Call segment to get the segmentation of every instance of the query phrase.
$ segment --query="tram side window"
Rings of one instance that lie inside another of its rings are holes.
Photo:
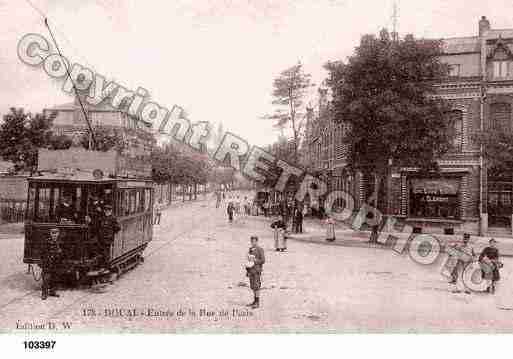
[[[29,189],[28,193],[27,210],[27,218],[29,219],[33,219],[34,217],[34,209],[35,197],[36,189],[32,186],[30,186]]]
[[[118,201],[119,215],[125,215],[123,216],[131,215],[139,213],[143,213],[147,211],[151,208],[151,192],[146,189],[127,189],[118,191]]]
[[[135,213],[139,213],[140,212],[141,204],[141,200],[140,191],[136,190],[135,193]]]
[[[144,211],[146,212],[150,210],[151,206],[151,193],[150,189],[145,189],[144,192]]]
[[[37,211],[36,215],[36,219],[40,222],[50,222],[50,204],[51,188],[47,187],[40,187],[38,190],[38,203],[36,211]]]
[[[126,190],[124,190],[123,193],[123,201],[124,215],[128,215],[130,214],[129,197],[129,192]]]

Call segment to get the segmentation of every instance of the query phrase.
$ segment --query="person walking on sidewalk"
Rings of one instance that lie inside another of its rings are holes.
[[[231,223],[233,222],[234,210],[234,206],[232,202],[230,201],[227,206],[227,211],[229,223]]]
[[[162,212],[162,202],[160,199],[157,204],[156,203],[154,207],[155,215],[154,225],[160,225],[160,223]]]
[[[483,249],[479,257],[479,261],[481,265],[483,279],[487,281],[488,285],[486,292],[493,294],[495,292],[496,282],[500,280],[499,268],[502,268],[503,264],[499,260],[499,251],[496,246],[497,241],[493,238],[489,240],[489,246]]]
[[[219,208],[220,207],[221,199],[221,193],[219,191],[215,191],[216,203],[216,208]]]
[[[278,252],[284,252],[287,248],[286,239],[287,241],[286,233],[286,229],[287,227],[285,222],[282,216],[282,218],[272,222],[271,227],[274,231],[274,238],[275,250]]]
[[[253,309],[259,308],[260,302],[261,277],[265,260],[264,250],[258,244],[258,236],[251,236],[250,241],[251,245],[248,252],[248,263],[246,263],[246,274],[249,279],[250,283],[250,287],[253,292],[254,296],[253,302],[247,305]]]
[[[334,219],[330,216],[328,216],[325,222],[327,227],[326,232],[326,241],[332,242],[335,241],[336,237],[335,236],[335,223]]]
[[[301,233],[303,232],[302,228],[303,220],[303,210],[302,205],[298,204],[294,211],[294,217],[293,215],[295,227],[294,230],[295,233]]]

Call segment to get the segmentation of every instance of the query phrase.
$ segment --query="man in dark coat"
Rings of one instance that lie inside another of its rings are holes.
[[[229,222],[232,223],[233,221],[234,210],[234,206],[232,202],[229,202],[227,206],[227,211]]]
[[[97,251],[96,249],[100,247],[100,240],[99,236],[101,219],[103,218],[104,214],[104,204],[102,200],[96,195],[92,195],[88,204],[88,215],[86,215],[85,220],[88,225],[89,236],[91,245],[90,251],[94,255]]]
[[[246,265],[247,276],[249,277],[250,287],[254,294],[254,301],[247,305],[254,309],[258,308],[260,303],[261,276],[263,269],[263,265],[265,262],[264,250],[258,244],[258,236],[251,236],[250,240],[251,244],[248,254],[248,258],[249,264]]]
[[[112,214],[112,205],[105,205],[105,215],[101,218],[100,222],[99,233],[99,242],[104,263],[103,264],[107,267],[110,255],[110,249],[115,237],[115,234],[119,232],[121,228],[117,220]]]
[[[55,286],[57,279],[57,271],[61,257],[62,252],[58,242],[59,234],[59,228],[50,228],[50,236],[42,243],[41,254],[42,282],[42,300],[46,300],[48,296],[60,297],[55,290]]]
[[[69,195],[65,195],[62,202],[57,206],[56,213],[57,221],[61,223],[74,223],[77,221],[77,217],[78,217],[77,213],[73,207],[71,198]]]
[[[294,214],[295,228],[295,233],[302,233],[303,231],[302,227],[303,221],[303,209],[301,205],[298,205],[295,210]]]

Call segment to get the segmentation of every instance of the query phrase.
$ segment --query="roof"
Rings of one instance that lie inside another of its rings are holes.
[[[112,182],[118,180],[122,180],[108,177],[106,177],[99,179],[95,179],[91,173],[84,172],[80,172],[72,175],[66,175],[59,173],[49,173],[38,176],[29,177],[29,180],[47,181],[58,182],[90,182],[99,183]]]
[[[513,38],[513,29],[490,29],[492,30],[488,30],[485,34],[485,38],[488,39],[494,39],[500,37],[504,39],[507,38]]]
[[[479,37],[473,36],[475,37],[464,37],[450,38],[442,39],[442,49],[444,54],[449,54],[472,53],[480,53],[480,46],[481,46]]]
[[[125,113],[126,111],[114,108],[104,101],[97,105],[91,105],[86,102],[83,102],[84,107],[87,111],[94,112],[104,112],[121,113]],[[80,104],[73,102],[63,104],[43,109],[46,111],[72,111],[81,110]],[[141,117],[137,117],[137,120],[149,125],[152,123],[145,121]]]

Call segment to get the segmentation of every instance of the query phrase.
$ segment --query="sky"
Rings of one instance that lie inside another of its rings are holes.
[[[393,0],[295,0],[175,0],[171,1],[99,0],[0,0],[0,23],[3,29],[0,35],[0,115],[13,106],[37,112],[45,108],[72,101],[61,89],[62,81],[49,78],[41,67],[31,67],[19,61],[16,50],[18,42],[26,33],[38,33],[50,39],[40,13],[30,6],[29,2],[46,15],[63,53],[72,63],[77,62],[133,90],[140,86],[148,90],[153,100],[169,108],[175,104],[184,107],[192,121],[208,121],[214,125],[222,121],[224,129],[239,135],[255,146],[272,143],[279,134],[268,120],[260,119],[264,114],[272,112],[271,97],[273,79],[283,70],[301,61],[306,72],[311,73],[316,84],[320,84],[325,76],[323,64],[330,60],[343,60],[350,57],[362,34],[377,33],[382,27],[392,28]],[[455,0],[398,1],[397,28],[400,34],[412,33],[419,37],[435,38],[476,35],[478,20],[483,14],[488,17],[493,28],[513,28],[513,2],[502,0],[483,1]],[[305,101],[316,104],[315,90]]]

